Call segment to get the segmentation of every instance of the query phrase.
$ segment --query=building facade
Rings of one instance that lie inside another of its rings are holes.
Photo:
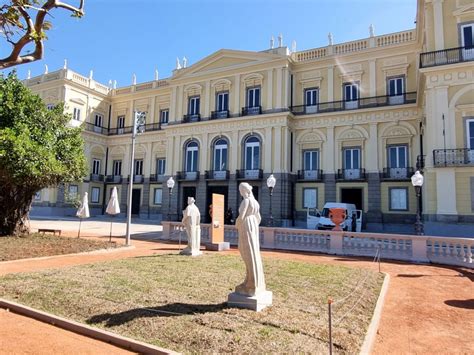
[[[119,88],[108,87],[67,68],[25,80],[26,84],[41,96],[49,106],[63,100],[72,116],[71,125],[84,125],[85,153],[89,161],[90,174],[76,184],[43,190],[35,197],[34,212],[47,214],[68,212],[70,197],[88,191],[93,213],[102,214],[113,187],[117,186],[122,206],[125,211],[131,164],[134,172],[132,212],[146,218],[178,219],[186,205],[187,196],[194,196],[201,211],[207,211],[213,192],[226,195],[226,209],[231,208],[236,216],[239,202],[238,185],[242,180],[250,183],[261,205],[261,212],[265,223],[271,211],[276,224],[285,226],[304,221],[307,208],[322,208],[325,202],[355,203],[365,214],[368,223],[397,222],[413,222],[418,202],[409,178],[416,169],[423,169],[425,180],[422,203],[424,219],[474,222],[474,100],[473,67],[474,6],[470,0],[419,0],[415,29],[377,36],[371,27],[368,38],[337,44],[329,37],[327,46],[301,51],[290,51],[279,38],[277,45],[260,52],[220,50],[190,66],[178,64],[170,78],[141,83]],[[146,112],[144,132],[137,137],[134,161],[130,162],[133,111]],[[272,173],[277,182],[271,197],[265,180]],[[171,193],[165,185],[171,175],[177,183]]]

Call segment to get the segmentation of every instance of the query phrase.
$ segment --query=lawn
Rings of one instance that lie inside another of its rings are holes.
[[[9,275],[0,278],[0,296],[45,311],[82,322],[149,343],[186,353],[256,353],[266,352],[287,353],[301,352],[310,353],[326,353],[328,336],[327,298],[346,299],[334,305],[333,322],[334,350],[339,353],[357,353],[361,346],[376,303],[383,279],[381,274],[362,269],[287,261],[271,258],[264,259],[267,287],[274,295],[273,305],[259,313],[247,310],[226,307],[227,294],[243,279],[244,267],[240,257],[206,253],[203,257],[193,258],[172,254],[142,257],[33,273]]]
[[[77,253],[117,247],[116,243],[79,238],[61,237],[45,234],[46,235],[36,234],[25,235],[27,236],[15,237],[0,237],[0,261],[14,260],[28,258]]]

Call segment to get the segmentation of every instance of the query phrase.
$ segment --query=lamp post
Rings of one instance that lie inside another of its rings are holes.
[[[144,132],[146,113],[138,111],[134,111],[133,116],[132,146],[131,148],[130,163],[129,185],[128,194],[127,216],[126,233],[126,245],[129,246],[130,244],[130,227],[131,223],[132,203],[133,182],[134,178],[134,163],[135,143],[136,135]]]
[[[420,201],[422,188],[424,180],[424,178],[422,174],[421,174],[419,170],[417,170],[413,176],[411,178],[412,185],[414,186],[416,194],[417,205],[416,220],[414,227],[416,236],[417,235],[424,235],[424,228],[423,223],[421,219],[421,206]]]
[[[269,226],[273,226],[272,204],[272,200],[273,190],[276,184],[276,178],[275,178],[272,173],[267,179],[267,187],[269,188],[270,200],[270,215]]]
[[[170,213],[171,209],[171,202],[172,190],[175,184],[175,182],[172,176],[167,180],[167,186],[169,190],[169,195],[168,212],[168,220],[171,221]]]

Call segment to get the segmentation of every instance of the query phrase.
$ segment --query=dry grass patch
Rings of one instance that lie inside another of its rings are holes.
[[[185,353],[221,353],[225,352],[242,353],[268,352],[275,353],[323,353],[327,351],[328,330],[327,325],[327,298],[341,299],[350,294],[345,302],[335,305],[333,319],[337,322],[345,313],[349,314],[334,326],[333,335],[336,351],[342,353],[356,353],[361,346],[376,303],[383,279],[382,275],[367,270],[337,266],[322,265],[265,258],[264,263],[268,289],[274,292],[274,305],[258,313],[252,311],[226,307],[227,296],[242,279],[244,274],[244,266],[239,257],[209,254],[196,258],[168,254],[86,265],[34,273],[10,275],[0,278],[0,296],[52,313],[102,328],[143,341]],[[364,279],[364,284],[357,286]]]
[[[103,241],[91,240],[80,238],[62,237],[45,234],[31,234],[26,236],[16,237],[0,237],[0,261],[15,260],[19,259],[39,257],[68,254],[92,251],[101,249],[116,248],[117,244]]]

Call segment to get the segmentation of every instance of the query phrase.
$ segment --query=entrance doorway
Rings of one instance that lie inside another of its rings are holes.
[[[340,201],[342,203],[355,204],[356,208],[362,210],[363,208],[363,189],[361,188],[341,188],[341,192]]]
[[[132,194],[132,206],[131,211],[132,215],[139,215],[140,211],[141,192],[141,189],[133,189]]]
[[[228,186],[208,186],[207,190],[206,207],[206,215],[204,219],[206,224],[211,222],[211,218],[208,212],[209,211],[209,207],[212,203],[212,194],[219,194],[224,195],[224,214],[228,209]],[[235,210],[234,213],[235,215]]]
[[[196,199],[196,187],[183,187],[183,191],[182,208],[178,211],[178,215],[181,216],[182,216],[182,211],[184,211],[188,205],[188,197],[194,197],[192,198]]]

